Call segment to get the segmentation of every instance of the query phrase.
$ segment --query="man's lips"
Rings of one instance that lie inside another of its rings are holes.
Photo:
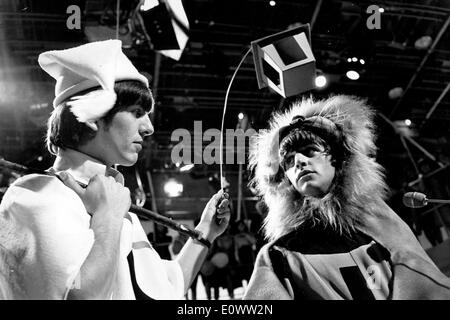
[[[314,173],[314,171],[308,170],[303,170],[297,177],[297,181],[298,181],[303,177],[309,174]]]

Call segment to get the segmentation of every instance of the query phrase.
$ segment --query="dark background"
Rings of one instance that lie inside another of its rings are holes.
[[[410,1],[277,1],[274,7],[264,0],[184,0],[183,4],[190,23],[189,41],[179,62],[159,55],[145,39],[132,15],[139,2],[122,0],[119,21],[124,50],[140,71],[145,73],[157,98],[157,103],[153,117],[156,133],[147,140],[140,160],[134,168],[122,168],[131,190],[138,186],[134,172],[139,171],[150,208],[151,195],[146,172],[152,174],[157,210],[178,219],[194,220],[199,216],[206,201],[217,188],[218,165],[196,165],[189,173],[181,173],[170,157],[174,143],[169,140],[172,130],[179,128],[193,129],[194,121],[202,121],[203,130],[220,127],[226,88],[235,69],[252,41],[284,30],[297,23],[311,23],[311,39],[317,67],[328,77],[328,85],[322,89],[315,89],[304,95],[319,98],[335,93],[343,93],[366,97],[378,112],[378,161],[383,164],[391,191],[389,203],[419,234],[423,229],[432,245],[442,241],[441,226],[450,224],[449,206],[442,206],[438,210],[410,210],[401,205],[401,196],[405,191],[416,190],[424,192],[431,198],[450,198],[447,167],[450,162],[450,95],[446,93],[450,78],[450,0]],[[38,54],[44,51],[71,47],[90,41],[115,37],[116,1],[101,0],[71,1],[2,0],[0,6],[0,157],[33,167],[48,168],[53,160],[44,147],[45,124],[50,112],[55,81],[39,68],[37,61]],[[266,127],[272,110],[283,109],[300,96],[284,99],[268,89],[258,89],[251,53],[238,72],[230,92],[225,128],[235,129],[238,122],[237,116],[241,111],[248,115],[250,126],[256,130]],[[241,218],[251,219],[265,212],[254,209],[258,200],[246,186],[250,175],[243,167],[243,203]],[[66,27],[67,7],[74,4],[82,8],[81,29],[70,30]],[[365,9],[374,4],[382,7],[381,28],[371,30],[365,25],[369,15]],[[184,184],[184,191],[179,197],[169,198],[163,191],[163,185],[171,176]],[[238,185],[238,165],[225,165],[225,174],[230,183],[231,196],[236,200]],[[347,59],[352,57],[365,60],[365,64],[355,63],[361,75],[355,82],[344,75],[349,67]],[[429,36],[432,40],[426,48],[420,48],[414,43],[423,36]],[[403,88],[403,95],[394,99],[388,92],[397,87]],[[396,130],[414,141],[402,138]],[[412,122],[410,126],[405,125],[406,118]],[[6,172],[2,184],[7,184]]]

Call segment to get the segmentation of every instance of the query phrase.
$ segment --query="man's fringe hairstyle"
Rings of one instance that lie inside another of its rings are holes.
[[[341,234],[348,234],[356,228],[361,214],[374,214],[377,200],[384,199],[387,193],[387,187],[384,180],[383,168],[375,161],[376,147],[374,141],[374,133],[375,129],[373,121],[374,111],[367,105],[365,100],[353,96],[337,95],[324,100],[316,101],[309,99],[295,102],[286,112],[275,112],[270,121],[269,129],[260,131],[251,145],[249,164],[249,168],[255,175],[250,183],[263,198],[269,209],[264,225],[265,236],[269,240],[274,240],[296,229],[306,222],[314,224],[318,223],[331,227]],[[307,118],[313,116],[321,116],[333,121],[340,130],[343,137],[342,145],[344,158],[336,164],[336,173],[329,193],[321,199],[301,196],[294,188],[285,176],[280,164],[278,133],[280,128],[290,124],[293,118],[299,114]]]

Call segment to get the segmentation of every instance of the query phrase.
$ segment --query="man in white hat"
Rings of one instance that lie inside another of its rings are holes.
[[[174,261],[161,260],[149,242],[137,216],[128,212],[130,205],[130,191],[123,186],[123,177],[112,165],[130,166],[136,163],[144,138],[155,131],[148,116],[154,102],[146,78],[138,72],[121,50],[121,43],[118,39],[91,43],[65,50],[45,52],[39,56],[39,65],[56,80],[54,110],[48,123],[47,146],[56,157],[55,163],[49,171],[60,177],[32,174],[21,178],[8,189],[0,206],[0,284],[0,297],[8,299],[182,299],[199,269],[208,251],[207,245],[190,239]],[[230,216],[227,199],[220,190],[208,203],[196,228],[210,243],[226,229]],[[84,190],[79,183],[88,185]],[[219,225],[216,218],[222,221]]]

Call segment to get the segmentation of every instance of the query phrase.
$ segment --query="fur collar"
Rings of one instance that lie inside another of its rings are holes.
[[[311,99],[295,102],[286,112],[274,112],[268,130],[262,130],[256,135],[251,147],[249,159],[249,167],[254,174],[251,184],[264,199],[269,209],[264,225],[265,235],[268,240],[274,240],[298,228],[306,221],[332,227],[341,234],[349,233],[358,226],[360,214],[375,214],[374,207],[379,200],[385,198],[387,191],[382,168],[375,160],[376,147],[374,143],[374,132],[375,128],[373,123],[374,111],[361,99],[353,96],[337,95],[324,100],[318,101]],[[344,147],[347,155],[340,171],[336,176],[330,191],[326,196],[320,199],[309,197],[301,197],[287,179],[279,165],[278,138],[279,129],[290,124],[295,115],[300,115],[306,118],[319,115],[333,121],[342,132]]]

